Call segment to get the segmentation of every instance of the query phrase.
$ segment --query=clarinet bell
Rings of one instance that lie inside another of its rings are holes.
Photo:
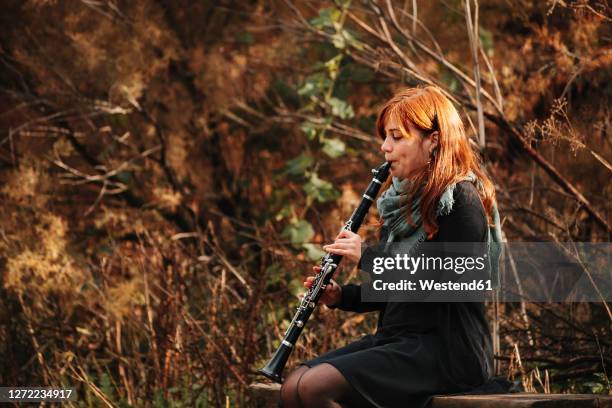
[[[259,373],[263,375],[273,381],[282,385],[283,381],[281,374],[291,353],[292,348],[288,346],[284,343],[281,344],[276,351],[272,357],[265,366],[257,371]]]

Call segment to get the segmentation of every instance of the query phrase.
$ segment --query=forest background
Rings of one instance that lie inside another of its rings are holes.
[[[302,280],[359,201],[371,168],[383,161],[373,126],[379,105],[401,87],[431,82],[443,88],[460,110],[471,138],[495,181],[506,240],[610,242],[611,150],[610,113],[611,13],[606,1],[454,0],[424,1],[353,0],[323,1],[10,0],[1,2],[0,22],[0,385],[74,385],[79,391],[77,406],[248,406],[247,386],[278,344],[302,293]],[[488,306],[495,343],[498,375],[522,381],[528,391],[610,393],[611,314],[607,303],[514,303]],[[322,307],[315,311],[287,368],[373,330],[376,316],[335,312]],[[372,210],[362,236],[375,241],[377,215]],[[354,279],[357,270],[346,264],[338,280]]]

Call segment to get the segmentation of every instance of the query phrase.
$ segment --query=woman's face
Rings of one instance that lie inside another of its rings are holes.
[[[430,152],[435,146],[432,145],[432,137],[423,137],[424,133],[409,122],[408,125],[409,137],[404,137],[401,132],[397,120],[393,115],[389,115],[385,124],[385,139],[380,149],[385,153],[385,159],[391,163],[390,175],[400,178],[409,178],[415,175],[415,171],[427,165],[430,156]]]

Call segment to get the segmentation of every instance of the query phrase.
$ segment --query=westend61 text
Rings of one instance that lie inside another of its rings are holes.
[[[458,274],[462,274],[466,271],[470,271],[474,270],[481,271],[485,268],[485,262],[486,254],[480,257],[432,257],[423,255],[415,257],[411,257],[407,254],[396,254],[396,257],[377,257],[373,258],[373,268],[372,270],[374,274],[381,274],[386,270],[403,270],[414,274],[419,270],[438,270],[453,271]]]
[[[483,290],[492,291],[492,285],[490,280],[473,280],[469,282],[454,282],[450,281],[446,282],[437,282],[433,280],[419,280],[420,290],[425,291],[485,291]],[[418,290],[417,287],[416,282],[410,281],[404,279],[398,282],[385,282],[381,280],[375,280],[373,283],[374,290],[379,291],[414,291]]]

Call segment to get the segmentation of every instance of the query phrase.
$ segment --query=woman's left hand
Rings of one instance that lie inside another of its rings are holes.
[[[357,262],[361,259],[361,239],[359,235],[348,230],[342,230],[337,236],[334,243],[323,246],[324,250],[333,254],[341,255],[352,261]]]

